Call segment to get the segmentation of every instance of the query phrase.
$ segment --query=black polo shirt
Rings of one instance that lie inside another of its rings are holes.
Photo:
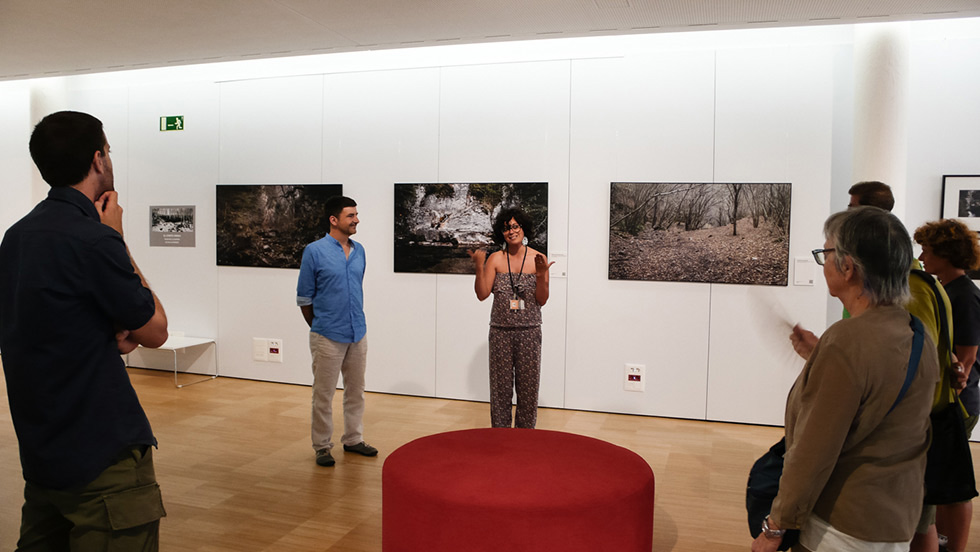
[[[156,445],[156,441],[127,374],[114,337],[117,328],[136,329],[146,324],[155,313],[154,299],[135,273],[120,234],[102,223],[93,202],[73,188],[51,188],[47,198],[6,231],[0,249],[0,347],[12,418],[19,443],[24,480],[47,488],[60,489],[84,485],[97,477],[124,447],[135,444]]]

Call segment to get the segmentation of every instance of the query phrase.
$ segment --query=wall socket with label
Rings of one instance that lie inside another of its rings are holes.
[[[637,364],[625,364],[624,375],[624,390],[628,391],[641,392],[645,392],[645,365]]]
[[[283,347],[283,342],[281,338],[253,338],[253,360],[257,361],[268,362],[282,363]]]

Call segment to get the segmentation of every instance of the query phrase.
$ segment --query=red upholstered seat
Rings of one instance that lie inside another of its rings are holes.
[[[424,437],[404,445],[390,454],[383,465],[383,551],[463,552],[532,550],[537,551],[651,551],[654,501],[654,477],[650,466],[634,452],[593,438],[556,431],[496,428],[456,431]]]

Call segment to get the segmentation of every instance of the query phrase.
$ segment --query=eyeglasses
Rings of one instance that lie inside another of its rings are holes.
[[[502,230],[506,233],[507,232],[520,230],[522,227],[518,224],[514,224],[510,225],[505,225]]]
[[[823,266],[826,260],[826,253],[835,251],[835,248],[828,248],[824,249],[815,249],[811,251],[812,254],[817,264]]]

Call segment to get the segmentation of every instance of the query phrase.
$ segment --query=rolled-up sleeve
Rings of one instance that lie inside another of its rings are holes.
[[[303,252],[297,287],[297,292],[296,303],[298,307],[313,305],[313,299],[316,293],[315,254],[308,245]]]

